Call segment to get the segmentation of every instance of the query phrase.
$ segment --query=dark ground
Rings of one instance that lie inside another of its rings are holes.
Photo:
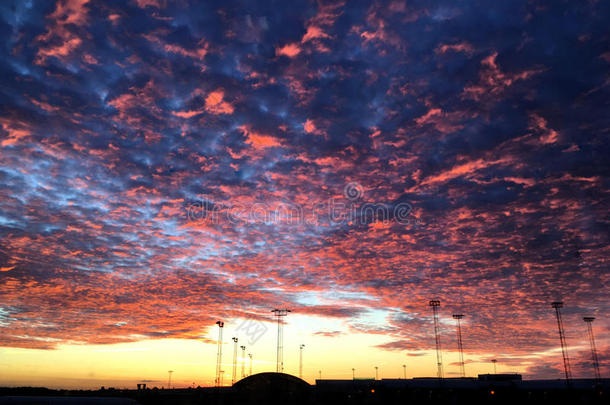
[[[569,388],[563,380],[504,381],[483,381],[472,378],[439,380],[435,379],[391,380],[318,380],[315,385],[309,385],[295,377],[270,373],[263,373],[249,377],[232,387],[212,388],[117,390],[112,388],[94,391],[74,390],[53,390],[42,388],[0,388],[0,405],[15,404],[57,405],[62,404],[105,405],[187,405],[306,404],[310,405],[375,404],[396,404],[431,405],[442,404],[509,404],[513,405],[570,404],[609,404],[610,379],[604,379],[597,383],[593,380],[574,380]]]

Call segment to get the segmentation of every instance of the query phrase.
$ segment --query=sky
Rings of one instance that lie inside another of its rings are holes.
[[[223,358],[224,383],[241,376],[241,361],[233,374],[233,336],[253,355],[253,372],[275,371],[276,326],[271,309],[291,308],[284,325],[285,371],[298,376],[299,345],[304,344],[303,377],[311,383],[317,378],[368,377],[392,378],[407,377],[437,375],[431,299],[440,299],[439,319],[445,377],[460,376],[454,313],[461,313],[466,375],[492,372],[491,359],[497,359],[498,372],[519,372],[526,378],[562,378],[563,365],[552,301],[560,299],[573,377],[594,375],[583,316],[592,316],[603,376],[610,377],[609,264],[610,153],[609,2],[589,1],[230,1],[100,0],[8,1],[0,5],[0,385],[96,388],[102,386],[166,385],[169,369],[175,386],[212,385],[215,378],[218,320],[224,321]]]

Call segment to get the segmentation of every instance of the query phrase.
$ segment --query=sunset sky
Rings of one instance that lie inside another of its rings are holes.
[[[497,359],[498,372],[519,372],[526,378],[563,378],[563,365],[552,301],[561,300],[573,377],[592,377],[593,371],[583,316],[592,316],[603,376],[610,377],[610,208],[610,59],[609,2],[599,1],[267,1],[195,1],[7,0],[0,3],[0,384],[77,387],[165,385],[171,369],[175,386],[213,385],[216,365],[217,320],[224,320],[223,368],[225,385],[231,383],[234,335],[253,357],[253,372],[275,371],[276,327],[271,309],[290,308],[285,327],[285,371],[298,376],[299,344],[304,344],[304,379],[341,378],[366,377],[401,378],[405,363],[408,377],[436,375],[435,339],[429,300],[438,298],[445,377],[459,376],[454,313],[465,313],[462,325],[467,376],[493,372],[492,359]],[[244,322],[261,329],[257,340],[238,327]]]

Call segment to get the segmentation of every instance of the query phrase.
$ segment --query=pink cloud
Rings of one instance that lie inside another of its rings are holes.
[[[294,58],[295,57],[301,52],[301,48],[295,43],[291,43],[279,48],[276,48],[276,56],[286,56],[290,58]]]
[[[213,114],[232,114],[234,110],[233,106],[229,102],[223,101],[224,95],[224,91],[220,89],[208,94],[205,100],[205,106],[207,111]]]
[[[256,149],[263,149],[278,146],[282,146],[278,139],[272,136],[261,134],[250,130],[245,126],[241,126],[240,128],[246,135],[246,143],[250,145]]]
[[[516,82],[526,80],[545,70],[541,68],[534,68],[515,73],[506,73],[501,70],[496,60],[498,53],[494,52],[481,61],[481,70],[479,74],[479,83],[464,87],[463,97],[479,100],[485,97],[496,96],[500,94]]]
[[[314,39],[327,38],[329,37],[321,28],[314,25],[309,25],[306,33],[303,37],[301,41],[303,43],[310,41]]]
[[[492,166],[504,164],[508,162],[508,158],[496,159],[498,160],[489,161],[482,159],[478,159],[459,164],[448,170],[437,175],[431,176],[423,180],[421,184],[423,185],[427,185],[439,182],[444,182],[459,177],[468,177],[475,174],[479,170]]]
[[[150,7],[161,8],[162,6],[162,0],[135,0],[138,6],[138,7],[143,8]],[[165,3],[164,0],[163,3]]]
[[[46,58],[52,56],[64,59],[72,54],[83,43],[82,36],[78,31],[80,27],[86,23],[88,18],[88,10],[86,6],[89,0],[61,0],[57,2],[55,11],[47,17],[51,21],[47,27],[47,32],[37,37],[37,41],[43,44],[39,47],[36,62],[40,64],[44,62]]]
[[[542,117],[536,114],[531,114],[531,123],[530,128],[539,132],[540,134],[538,138],[541,144],[552,144],[557,142],[559,138],[559,133],[551,128],[548,128],[548,124],[546,120]]]
[[[443,44],[438,46],[435,50],[436,54],[441,53],[441,54],[449,52],[461,52],[471,54],[474,52],[474,47],[467,42],[462,42],[455,44]]]
[[[316,129],[315,125],[313,121],[309,119],[307,119],[305,123],[303,125],[305,132],[310,133],[315,133]]]
[[[8,137],[2,140],[0,143],[1,146],[13,146],[19,143],[23,139],[31,135],[31,133],[23,124],[15,122],[5,119],[0,119],[0,123],[4,131],[8,133]]]

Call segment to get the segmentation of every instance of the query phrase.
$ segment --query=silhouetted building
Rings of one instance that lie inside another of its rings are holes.
[[[312,388],[308,383],[301,379],[288,374],[267,372],[253,375],[245,378],[237,382],[233,385],[233,398],[235,403],[246,404],[309,404],[311,398]]]
[[[479,374],[478,376],[478,380],[481,381],[522,381],[522,376],[519,374]]]
[[[111,389],[92,391],[51,390],[43,388],[0,388],[0,404],[40,404],[61,405],[65,404],[118,405],[260,405],[396,405],[400,404],[425,405],[458,405],[499,404],[539,405],[609,404],[610,379],[575,379],[569,387],[563,379],[549,380],[523,380],[519,374],[483,374],[476,378],[446,378],[380,379],[317,380],[314,386],[294,376],[281,373],[260,373],[245,378],[230,387],[222,387],[167,389]]]

